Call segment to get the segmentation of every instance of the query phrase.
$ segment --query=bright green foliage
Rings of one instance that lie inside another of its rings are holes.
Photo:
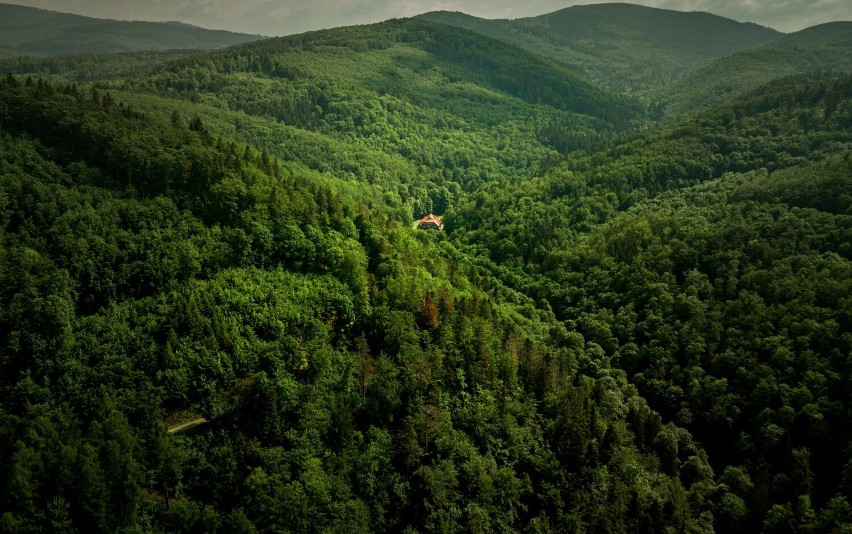
[[[175,111],[186,122],[198,114],[209,131],[257,147],[303,172],[305,167],[341,180],[370,184],[381,203],[407,210],[407,216],[418,218],[430,212],[445,213],[464,198],[465,194],[490,181],[518,181],[561,151],[570,151],[593,143],[603,132],[624,129],[640,116],[636,104],[601,91],[553,64],[499,42],[420,20],[404,20],[262,41],[204,56],[194,54],[151,68],[151,64],[169,57],[155,54],[99,56],[95,62],[84,56],[38,60],[23,58],[4,62],[8,69],[27,74],[54,73],[75,80],[103,80],[107,69],[142,76],[99,83],[99,89],[123,90],[122,97],[142,109]]]
[[[209,103],[217,108],[242,111],[235,119],[237,136],[287,161],[295,160],[317,170],[366,182],[397,192],[418,217],[431,211],[444,212],[458,200],[463,190],[472,190],[489,181],[518,180],[555,153],[551,145],[566,151],[586,144],[601,131],[626,126],[637,113],[631,103],[598,90],[556,66],[493,40],[419,20],[405,20],[263,41],[199,59],[189,59],[166,66],[162,74],[113,86]],[[551,132],[571,129],[558,138]]]

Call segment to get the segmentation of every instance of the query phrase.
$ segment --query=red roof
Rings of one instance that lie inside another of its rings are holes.
[[[418,226],[433,225],[437,226],[438,228],[442,228],[443,226],[440,216],[432,214],[428,214],[420,220]]]

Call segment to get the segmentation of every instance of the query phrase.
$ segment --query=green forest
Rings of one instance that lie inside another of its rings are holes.
[[[845,62],[852,28],[839,22],[788,35],[711,16],[613,4],[508,23],[444,13],[255,41],[213,51],[168,50],[0,56],[0,533],[175,532],[662,532],[852,533],[852,64]],[[641,37],[682,21],[684,46]],[[417,230],[415,221],[432,212],[443,217],[444,230]],[[791,67],[768,76],[772,60]],[[642,23],[624,30],[631,15]]]

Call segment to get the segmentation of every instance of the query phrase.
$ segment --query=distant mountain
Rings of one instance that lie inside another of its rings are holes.
[[[480,107],[487,107],[488,111],[475,120],[487,123],[500,123],[494,117],[505,113],[506,98],[599,120],[598,127],[609,125],[627,126],[639,111],[631,100],[600,89],[556,64],[494,39],[471,32],[414,18],[389,21],[373,25],[344,27],[255,42],[187,61],[182,66],[224,61],[223,71],[229,72],[228,65],[248,63],[246,70],[291,83],[315,83],[320,80],[352,90],[365,90],[373,94],[390,94],[417,104],[423,104],[446,110],[451,109],[473,121]]]
[[[287,161],[298,161],[318,171],[329,172],[395,190],[400,182],[406,183],[405,201],[410,201],[417,218],[433,211],[440,214],[456,198],[486,182],[520,179],[559,150],[567,151],[586,145],[604,133],[627,129],[640,117],[640,108],[627,98],[599,89],[551,61],[480,34],[419,19],[405,19],[364,26],[345,27],[265,40],[179,59],[160,66],[150,76],[117,84],[122,89],[216,104],[216,112],[206,121],[215,124],[224,110],[244,113],[241,117],[228,117],[227,126],[245,141]]]
[[[852,71],[852,22],[833,22],[809,28],[786,36],[770,44],[738,52],[699,69],[659,92],[658,97],[666,117],[674,118],[695,110],[709,107],[746,92],[774,79],[789,75],[820,71],[843,73]]]
[[[181,23],[164,23],[99,19],[10,4],[0,4],[0,49],[12,54],[56,55],[61,54],[103,52],[124,52],[144,50],[187,49],[214,49],[256,40],[258,36],[215,30],[209,30]]]
[[[833,48],[840,46],[852,47],[852,21],[838,21],[817,25],[788,35],[773,44],[776,46],[790,48],[804,46],[810,49],[817,49],[822,46]]]
[[[751,23],[742,23],[707,13],[697,12],[688,13],[619,3],[570,7],[550,14],[514,20],[486,20],[459,13],[443,12],[426,13],[420,17],[436,22],[466,28],[510,43],[555,61],[609,89],[619,92],[644,93],[667,84],[696,68],[737,51],[773,42],[784,36],[780,32]]]

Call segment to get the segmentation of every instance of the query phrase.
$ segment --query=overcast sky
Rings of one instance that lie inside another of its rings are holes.
[[[161,21],[176,20],[204,27],[268,35],[287,35],[309,30],[375,22],[395,17],[405,17],[435,10],[453,10],[488,18],[516,18],[547,13],[575,4],[601,3],[594,0],[575,1],[569,0],[428,0],[421,1],[406,0],[0,0],[7,2],[102,18]],[[794,31],[823,22],[852,19],[852,0],[634,0],[637,4],[684,11],[705,11],[741,21],[753,22],[787,32]]]

